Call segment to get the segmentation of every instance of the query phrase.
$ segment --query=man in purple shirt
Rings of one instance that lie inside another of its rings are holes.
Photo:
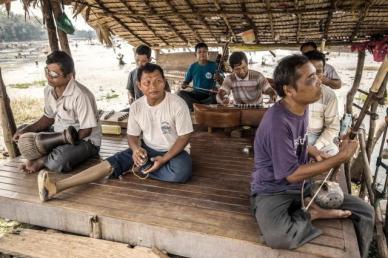
[[[372,207],[357,197],[345,194],[344,201],[340,209],[325,209],[313,204],[307,212],[301,209],[302,205],[301,194],[301,187],[304,180],[308,180],[317,175],[324,173],[346,161],[354,154],[357,148],[357,141],[344,138],[338,154],[327,159],[313,148],[309,148],[307,137],[308,115],[308,105],[318,100],[321,95],[321,82],[316,74],[315,68],[306,57],[299,55],[293,55],[284,58],[274,70],[274,88],[282,99],[267,111],[256,133],[254,148],[254,155],[255,165],[252,177],[251,189],[252,193],[252,208],[266,243],[272,248],[294,249],[313,239],[321,234],[320,230],[314,227],[310,221],[317,219],[349,218],[354,222],[362,257],[366,257],[373,234],[374,212]],[[316,163],[308,163],[309,156],[316,159]],[[307,190],[303,196],[308,197]]]

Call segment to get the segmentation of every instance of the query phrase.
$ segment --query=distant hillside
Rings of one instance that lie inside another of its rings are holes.
[[[11,12],[9,18],[5,11],[0,11],[0,42],[21,41],[43,40],[47,39],[47,33],[45,27],[41,23],[43,22],[38,17],[38,21],[35,17],[32,17],[25,19],[23,15],[16,15]],[[74,34],[69,37],[92,39],[96,37],[95,31],[90,31],[76,30]]]
[[[9,17],[7,15],[5,11],[0,11],[0,42],[5,41],[5,42],[12,41],[20,41],[41,40],[47,38],[45,31],[41,24],[34,18],[27,18],[27,20],[24,19],[24,16],[20,15],[16,15],[11,13]]]

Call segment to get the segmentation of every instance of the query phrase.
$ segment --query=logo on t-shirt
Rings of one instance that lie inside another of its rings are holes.
[[[297,156],[300,156],[302,152],[307,146],[308,138],[308,134],[306,133],[303,138],[300,136],[296,139],[294,139],[294,146],[295,152]]]
[[[172,129],[169,123],[167,122],[162,122],[161,125],[161,129],[163,134],[170,134],[172,133]]]
[[[212,79],[212,73],[208,72],[205,74],[206,79],[207,78],[208,79]]]

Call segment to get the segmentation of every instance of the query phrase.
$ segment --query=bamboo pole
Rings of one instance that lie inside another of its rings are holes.
[[[0,67],[0,105],[1,123],[3,131],[5,145],[10,157],[14,158],[20,155],[20,153],[16,145],[13,141],[12,138],[16,130],[16,126],[13,115],[11,107],[9,98],[7,94],[5,85],[2,78],[1,71]]]
[[[370,202],[373,206],[375,211],[375,221],[376,235],[376,239],[378,250],[380,257],[388,257],[387,242],[383,229],[383,220],[380,207],[379,208],[378,202],[375,198],[372,186],[372,173],[370,167],[365,144],[365,131],[361,130],[358,135],[359,135],[359,139],[360,147],[364,163],[364,174]]]
[[[46,24],[48,36],[49,43],[51,51],[54,51],[59,50],[58,40],[56,32],[56,29],[52,12],[52,8],[49,0],[42,0],[42,11],[44,19]]]
[[[378,100],[382,98],[386,89],[386,84],[388,79],[388,75],[385,71],[385,76],[383,80],[378,80],[379,77],[383,77],[380,75],[384,75],[384,73],[379,73],[384,64],[382,64],[374,82],[371,88],[367,99],[364,105],[367,105],[369,99],[371,103],[370,112],[372,113],[376,113],[378,105]],[[376,126],[376,122],[371,115],[370,119],[370,123],[368,135],[368,139],[366,141],[366,153],[368,161],[370,162],[371,154],[374,148],[374,141]],[[360,197],[363,197],[365,193],[365,170],[361,175],[360,181],[361,183],[360,193]],[[382,84],[378,86],[374,84],[375,82]]]
[[[365,55],[365,50],[363,51],[358,52],[358,59],[357,66],[356,70],[355,77],[352,88],[351,89],[348,93],[347,95],[346,106],[346,113],[351,114],[352,114],[352,106],[355,94],[356,94],[357,90],[359,87],[362,76],[362,75],[364,64],[366,53]]]
[[[371,106],[371,110],[369,110],[373,113],[376,113],[379,104],[378,101],[382,99],[386,90],[386,87],[388,79],[388,73],[386,73],[385,76],[384,80],[382,81],[381,85],[376,94],[375,99]],[[375,134],[376,122],[371,116],[370,123],[368,138],[366,148],[369,161],[370,159],[370,158],[374,148],[372,147],[373,143],[373,137]]]
[[[56,27],[56,29],[60,44],[61,48],[61,50],[65,52],[71,56],[71,52],[68,40],[67,34],[61,30]],[[55,19],[57,19],[61,16],[63,12],[60,4],[58,0],[51,0],[50,3],[51,3],[52,11],[54,15]]]

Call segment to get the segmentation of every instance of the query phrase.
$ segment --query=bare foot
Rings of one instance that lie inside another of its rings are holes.
[[[44,167],[44,163],[45,157],[41,157],[41,158],[34,160],[28,160],[25,164],[24,171],[29,174],[38,172],[40,170]]]
[[[24,172],[28,174],[35,173],[27,169],[27,164],[25,163],[22,164],[18,166],[19,171]]]
[[[41,170],[38,175],[37,180],[38,178],[38,184],[39,196],[41,201],[44,202],[52,198],[52,196],[56,194],[57,192],[57,190],[55,182],[50,179],[48,171],[44,170]]]
[[[322,208],[313,202],[310,207],[309,210],[309,212],[311,216],[311,220],[319,219],[323,219],[342,218],[346,218],[350,216],[351,215],[351,211],[347,210],[333,209],[326,209]],[[308,202],[311,200],[309,198],[305,200]]]

